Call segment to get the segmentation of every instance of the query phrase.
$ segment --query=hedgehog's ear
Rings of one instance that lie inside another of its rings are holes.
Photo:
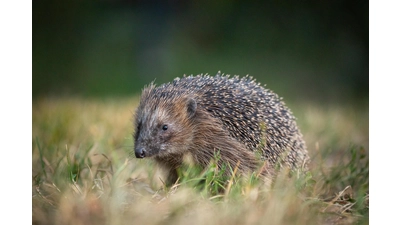
[[[197,104],[195,100],[193,98],[189,98],[187,102],[187,110],[189,118],[193,117],[195,114],[197,108]]]

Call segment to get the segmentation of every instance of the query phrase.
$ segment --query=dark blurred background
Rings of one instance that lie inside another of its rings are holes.
[[[264,1],[256,4],[245,1],[224,0],[216,1],[155,1],[101,0],[97,1],[79,0],[33,0],[33,97],[74,95],[83,96],[131,96],[139,94],[142,87],[155,79],[158,84],[169,81],[178,76],[203,73],[216,74],[218,70],[228,74],[251,75],[289,101],[306,100],[321,102],[368,101],[369,85],[369,50],[368,1]]]

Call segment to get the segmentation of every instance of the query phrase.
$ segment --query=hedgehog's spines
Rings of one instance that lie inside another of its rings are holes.
[[[232,76],[219,72],[214,76],[210,76],[208,73],[188,76],[184,75],[183,78],[176,78],[171,82],[155,87],[153,82],[144,89],[151,88],[151,93],[146,92],[141,101],[140,107],[151,107],[147,110],[139,109],[147,112],[142,116],[153,118],[146,114],[162,112],[153,109],[157,107],[170,107],[164,112],[173,113],[170,117],[174,115],[187,115],[182,112],[174,112],[181,109],[174,104],[180,104],[181,100],[193,99],[197,105],[189,111],[197,123],[208,123],[211,119],[219,122],[212,125],[222,129],[239,144],[243,144],[249,152],[254,152],[258,149],[262,149],[262,159],[268,160],[271,164],[279,163],[279,158],[283,157],[282,162],[292,168],[298,168],[303,161],[308,161],[307,151],[301,134],[296,124],[296,120],[289,109],[278,95],[260,84],[251,76],[247,75],[241,78],[237,75]],[[187,146],[188,150],[195,147],[200,151],[212,151],[212,146],[221,146],[221,143],[212,143],[205,141],[195,141],[195,143],[204,143],[205,146]],[[213,128],[201,130],[200,134],[195,133],[194,139],[214,136],[217,134],[208,134]],[[238,147],[238,149],[229,149],[239,155],[245,153],[235,152],[243,149]],[[207,116],[207,121],[196,117],[200,115]],[[185,126],[189,134],[192,128]],[[283,154],[289,149],[287,156]],[[174,142],[167,145],[174,146]],[[177,121],[181,120],[180,116]]]

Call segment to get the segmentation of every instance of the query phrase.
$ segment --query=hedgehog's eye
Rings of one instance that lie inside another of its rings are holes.
[[[162,128],[162,130],[166,131],[168,129],[168,125],[163,125]]]

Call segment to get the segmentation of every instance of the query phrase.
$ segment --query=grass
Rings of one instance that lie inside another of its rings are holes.
[[[368,105],[355,107],[348,105],[323,107],[310,103],[290,105],[298,119],[298,123],[306,140],[311,159],[310,172],[305,174],[295,173],[289,176],[284,172],[280,173],[271,186],[267,187],[256,175],[224,177],[214,164],[203,170],[187,165],[180,171],[181,175],[180,181],[171,187],[165,187],[162,173],[150,159],[140,160],[128,157],[133,148],[132,133],[132,115],[138,102],[136,98],[89,99],[73,98],[46,98],[33,100],[32,117],[33,121],[32,150],[32,224],[289,224],[368,224],[369,206]]]

